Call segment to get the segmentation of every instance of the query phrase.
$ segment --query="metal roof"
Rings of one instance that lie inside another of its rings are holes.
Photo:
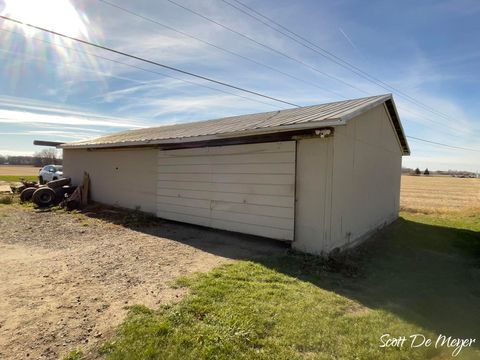
[[[384,103],[390,115],[404,153],[409,155],[409,148],[391,94],[363,98],[268,112],[222,118],[218,119],[124,131],[89,140],[66,143],[58,146],[62,148],[104,148],[186,143],[191,142],[236,138],[246,136],[268,134],[294,130],[311,129],[321,127],[344,125],[349,120],[372,108]]]

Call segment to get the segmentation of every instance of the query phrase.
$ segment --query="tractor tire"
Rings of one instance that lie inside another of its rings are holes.
[[[20,194],[20,198],[21,202],[27,202],[31,200],[34,193],[37,189],[38,188],[32,187],[27,187],[29,188],[25,188]]]
[[[66,185],[69,185],[71,181],[71,179],[69,178],[62,178],[64,179],[53,180],[47,183],[47,186],[52,189],[60,188]]]
[[[54,190],[56,197],[57,200],[60,201],[64,198],[64,194],[65,194],[63,187],[58,187],[60,188],[51,189]]]
[[[47,207],[52,205],[56,203],[57,201],[57,197],[56,192],[52,189],[48,187],[44,187],[37,189],[33,194],[33,195],[32,199],[34,203],[40,207]]]

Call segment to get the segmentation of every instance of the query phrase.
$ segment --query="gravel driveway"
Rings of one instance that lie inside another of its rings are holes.
[[[178,301],[184,294],[185,290],[172,288],[168,285],[179,276],[201,271],[207,271],[220,264],[240,258],[248,259],[283,251],[279,244],[246,236],[169,222],[156,221],[152,224],[127,227],[115,223],[107,214],[118,214],[109,210],[97,210],[86,215],[60,212],[41,212],[18,206],[0,206],[0,359],[58,359],[74,348],[90,348],[111,334],[126,314],[126,305],[141,304],[154,308],[163,303]]]

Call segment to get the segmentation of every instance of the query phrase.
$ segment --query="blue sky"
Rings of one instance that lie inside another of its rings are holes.
[[[33,139],[75,141],[125,129],[198,120],[277,109],[284,105],[238,92],[170,71],[23,28],[0,19],[0,154],[29,154],[40,149],[32,145]],[[428,107],[421,106],[393,93],[407,135],[458,146],[479,149],[480,121],[480,49],[477,42],[480,37],[480,2],[475,0],[415,1],[261,1],[241,0],[246,4],[270,17],[325,49],[400,90]],[[108,0],[114,3],[156,20],[164,24],[303,80],[299,81],[165,28],[134,17],[97,0],[0,0],[0,12],[133,54],[303,105],[307,105],[383,93],[387,91],[307,49],[229,6],[221,0],[174,0],[179,3],[251,37],[340,80],[333,79],[249,41],[174,5],[167,0],[149,1]],[[412,156],[404,158],[404,166],[437,169],[455,169],[480,170],[480,153],[446,148],[410,140]],[[255,100],[235,97],[232,92]],[[44,41],[57,43],[64,47],[50,45]],[[108,58],[125,64],[105,60],[99,57]]]

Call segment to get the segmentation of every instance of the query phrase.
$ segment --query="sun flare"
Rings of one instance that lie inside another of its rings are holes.
[[[81,44],[71,39],[53,34],[27,26],[28,24],[75,38],[90,40],[93,36],[97,41],[101,36],[100,31],[94,29],[87,16],[81,8],[73,6],[72,0],[0,0],[0,14],[23,23],[23,25],[6,20],[0,22],[0,41],[2,48],[0,52],[9,55],[2,58],[2,68],[9,70],[12,86],[19,86],[23,74],[27,71],[41,71],[51,77],[54,82],[58,76],[62,79],[85,79],[87,74],[94,78],[103,82],[103,64],[99,64],[96,58],[83,49]]]
[[[65,34],[69,36],[76,37],[80,36],[88,38],[88,19],[76,10],[69,0],[5,0],[5,7],[2,14],[23,22]],[[39,31],[25,26],[21,26],[26,35],[32,36]]]

